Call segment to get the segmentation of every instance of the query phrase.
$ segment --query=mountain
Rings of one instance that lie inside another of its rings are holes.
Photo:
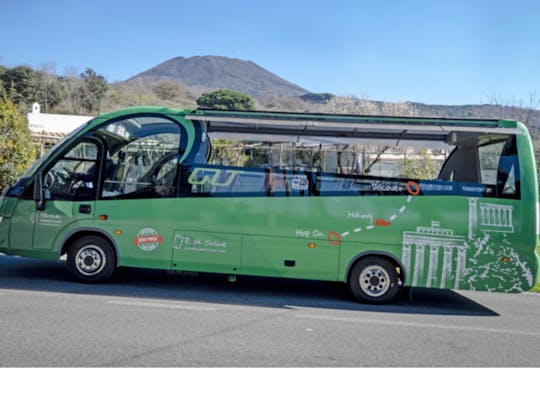
[[[308,93],[308,91],[264,69],[253,62],[219,56],[196,56],[188,58],[177,57],[164,62],[150,69],[129,78],[126,82],[144,81],[151,84],[163,81],[177,82],[192,91],[197,92],[220,89],[227,89],[239,91],[259,99],[267,95],[271,95],[279,97],[288,96],[298,96]]]
[[[405,103],[388,103],[371,100],[362,100],[347,96],[341,97],[328,93],[313,93],[274,74],[252,62],[221,56],[195,56],[190,58],[176,57],[138,74],[123,82],[128,86],[135,85],[151,94],[151,89],[156,83],[165,81],[179,83],[186,91],[175,98],[154,100],[150,102],[167,104],[173,106],[195,106],[195,101],[202,92],[224,89],[236,90],[251,96],[256,100],[257,109],[291,111],[333,113],[338,112],[358,114],[407,115],[414,111],[415,115],[428,117],[516,119],[525,123],[535,139],[540,139],[540,111],[533,108],[522,108],[491,104],[467,105],[431,105],[413,102]],[[140,90],[136,99],[123,104],[134,105],[141,102]],[[406,109],[392,108],[392,104],[400,105]],[[148,86],[138,86],[141,82]]]
[[[419,103],[411,103],[416,109],[419,116],[430,117],[463,118],[476,118],[507,119],[520,121],[527,126],[533,138],[538,139],[540,136],[540,111],[533,108],[525,108],[492,104],[464,105],[431,105]]]

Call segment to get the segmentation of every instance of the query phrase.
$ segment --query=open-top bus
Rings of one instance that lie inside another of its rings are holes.
[[[122,266],[203,272],[323,280],[347,283],[354,297],[364,302],[383,303],[392,300],[400,287],[423,287],[508,292],[528,291],[538,280],[538,186],[532,143],[526,127],[516,121],[386,117],[208,110],[179,110],[156,107],[139,107],[101,115],[71,133],[39,160],[18,180],[4,191],[0,200],[0,251],[6,254],[67,261],[67,269],[78,281],[105,282]],[[419,176],[411,166],[430,169]]]

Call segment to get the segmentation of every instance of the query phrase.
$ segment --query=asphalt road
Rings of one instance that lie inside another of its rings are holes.
[[[540,366],[540,294],[522,294],[518,295],[414,289],[412,303],[402,299],[384,307],[354,303],[343,284],[257,278],[241,278],[233,285],[221,276],[172,275],[161,271],[125,269],[109,284],[89,285],[68,281],[61,264],[0,256],[0,367],[97,367],[280,366],[360,367],[457,366]]]

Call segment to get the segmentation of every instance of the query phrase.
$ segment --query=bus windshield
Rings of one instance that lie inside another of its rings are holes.
[[[60,149],[66,144],[78,133],[85,127],[87,126],[89,122],[87,122],[72,131],[51,148],[44,154],[39,158],[25,171],[21,177],[21,179],[28,178],[32,177],[40,166],[41,166],[43,162],[47,161],[56,151]]]

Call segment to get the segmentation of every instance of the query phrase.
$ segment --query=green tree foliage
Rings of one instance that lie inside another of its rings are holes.
[[[252,110],[255,108],[255,104],[251,97],[243,93],[231,90],[223,89],[207,93],[203,93],[197,100],[198,107],[228,110]]]
[[[197,101],[198,107],[227,110],[252,110],[256,107],[253,101],[248,95],[235,91],[223,89],[208,93],[203,93]],[[248,156],[243,153],[243,143],[239,142],[233,142],[226,140],[213,140],[214,152],[214,160],[221,164],[237,166],[244,166],[248,160]]]
[[[81,86],[79,88],[79,95],[81,106],[91,113],[99,112],[100,105],[107,91],[108,87],[107,81],[102,75],[98,75],[95,71],[90,68],[86,68],[85,72],[80,75],[82,82]]]
[[[48,112],[60,103],[64,95],[63,87],[57,76],[54,74],[43,71],[37,71],[27,66],[18,66],[10,69],[2,66],[0,70],[0,86],[3,90],[0,94],[7,94],[14,103],[24,110],[28,110],[33,102],[38,102],[42,107],[44,112]]]
[[[6,93],[3,79],[6,69],[4,66],[0,65],[0,97],[2,97],[7,94]]]
[[[243,151],[244,143],[236,141],[231,141],[220,139],[215,139],[212,141],[213,149],[213,155],[212,159],[214,164],[232,166],[237,166],[244,167],[249,158]]]
[[[401,176],[404,177],[416,179],[432,179],[438,174],[440,166],[430,155],[427,149],[422,149],[416,157],[405,157],[401,162]]]
[[[12,183],[23,174],[23,173],[37,157],[37,148],[32,143],[32,139],[28,127],[28,123],[25,117],[11,100],[4,96],[0,100],[0,190],[2,190],[8,185]]]
[[[18,66],[10,69],[4,69],[0,77],[5,91],[13,102],[19,105],[27,105],[33,102],[36,97],[35,80],[35,71],[31,68],[27,66]]]

